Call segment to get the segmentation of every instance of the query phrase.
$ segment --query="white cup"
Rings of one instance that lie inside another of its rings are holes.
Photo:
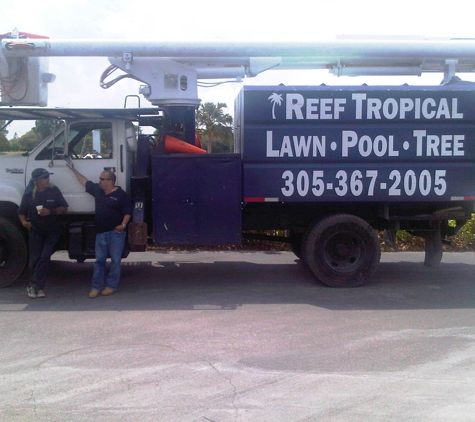
[[[40,212],[40,210],[43,209],[43,205],[39,205],[37,206],[36,207],[36,208],[38,212],[39,214]]]

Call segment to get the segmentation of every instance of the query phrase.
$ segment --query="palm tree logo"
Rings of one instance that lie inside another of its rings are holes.
[[[275,114],[275,108],[276,104],[280,106],[282,103],[283,99],[281,94],[273,93],[272,95],[268,97],[268,101],[269,99],[272,103],[272,115],[273,119],[276,119]]]

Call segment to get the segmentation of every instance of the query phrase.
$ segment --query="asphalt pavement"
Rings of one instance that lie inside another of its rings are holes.
[[[304,265],[289,252],[160,252],[132,253],[123,263],[122,280],[117,295],[88,299],[93,262],[78,263],[69,260],[65,252],[57,252],[54,259],[44,299],[28,299],[24,279],[0,291],[0,422],[41,421],[212,422],[361,421],[475,421],[475,253],[445,253],[439,270],[423,267],[423,253],[385,253],[373,279],[362,288],[336,289],[319,284]]]

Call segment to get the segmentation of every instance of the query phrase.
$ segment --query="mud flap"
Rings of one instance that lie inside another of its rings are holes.
[[[441,228],[438,224],[434,230],[429,232],[424,235],[425,241],[425,257],[424,264],[426,267],[437,268],[441,261],[443,253],[442,245],[442,241]]]
[[[383,232],[384,242],[386,246],[390,248],[394,251],[398,251],[398,248],[396,242],[396,236],[397,230],[389,229],[385,229]]]

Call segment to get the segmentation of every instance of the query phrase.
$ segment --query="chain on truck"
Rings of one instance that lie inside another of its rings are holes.
[[[377,231],[384,231],[387,242],[394,242],[395,232],[402,229],[425,239],[425,266],[438,267],[444,245],[472,215],[475,202],[475,85],[461,81],[455,73],[475,71],[475,42],[471,40],[338,41],[315,43],[165,43],[146,41],[55,40],[15,31],[0,36],[1,121],[54,119],[55,132],[26,154],[0,156],[0,286],[12,284],[27,267],[27,232],[18,224],[17,209],[32,170],[41,166],[49,169],[70,206],[63,222],[64,232],[57,249],[67,250],[70,258],[80,262],[94,257],[93,201],[67,168],[66,160],[73,160],[78,171],[91,177],[111,168],[117,173],[117,183],[132,194],[134,209],[128,232],[128,251],[144,251],[150,238],[158,245],[237,245],[251,232],[280,230],[288,235],[271,239],[286,242],[321,283],[338,288],[363,285],[377,268],[381,253]],[[197,91],[198,81],[208,79],[232,79],[238,82],[270,69],[305,69],[328,69],[336,75],[419,75],[425,72],[442,72],[443,80],[440,86],[244,86],[235,101],[235,152],[230,154],[208,154],[195,143],[195,111],[200,103]],[[105,89],[126,76],[143,82],[139,92],[154,106],[145,108],[95,109],[47,108],[47,85],[56,78],[48,72],[48,56],[106,56],[110,63],[99,81]],[[123,72],[113,79],[116,69]]]

